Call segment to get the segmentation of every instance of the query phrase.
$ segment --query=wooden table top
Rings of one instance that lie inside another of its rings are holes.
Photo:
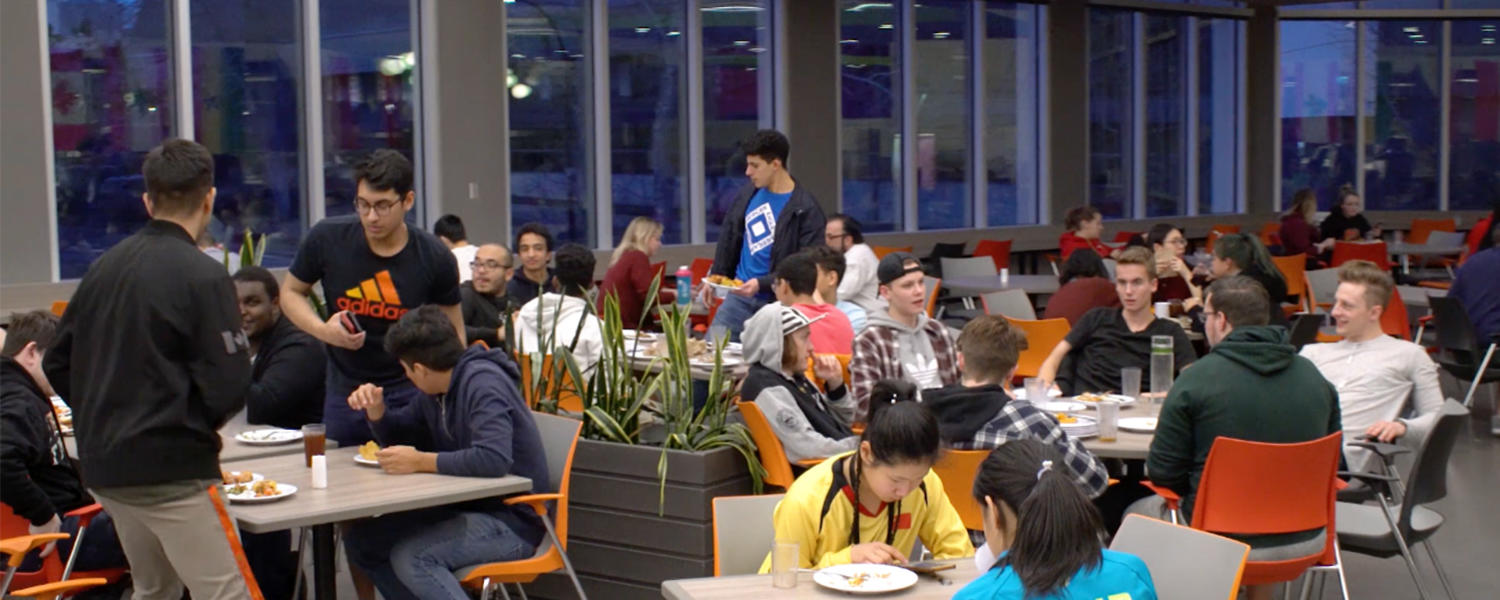
[[[772,575],[745,575],[663,581],[661,594],[668,600],[775,600],[851,598],[856,596],[823,588],[815,583],[811,572],[799,573],[797,587],[788,589],[772,587]],[[979,576],[972,558],[954,559],[957,568],[940,573],[950,582],[945,585],[929,576],[921,576],[915,586],[902,591],[878,595],[880,598],[919,599],[949,599],[966,584]]]
[[[231,418],[219,431],[222,447],[219,458],[221,464],[256,458],[294,454],[303,455],[303,445],[300,439],[289,443],[274,445],[252,445],[237,441],[234,437],[243,431],[266,428],[266,426],[254,426],[247,424],[244,411]],[[76,440],[72,435],[64,437],[64,443],[71,456],[78,457]],[[335,446],[335,442],[327,441],[330,447]]]
[[[357,448],[334,449],[328,452],[328,488],[316,489],[311,488],[311,470],[306,466],[299,446],[298,454],[266,457],[239,461],[232,466],[237,470],[248,470],[273,480],[297,486],[298,492],[286,499],[260,504],[231,504],[231,513],[246,532],[261,533],[324,524],[461,502],[482,498],[530,492],[531,480],[511,475],[498,478],[464,477],[431,474],[390,475],[377,468],[353,463]]]
[[[1095,455],[1101,458],[1135,459],[1144,460],[1148,453],[1154,434],[1129,432],[1120,429],[1115,442],[1104,442],[1095,437],[1084,439],[1082,444]],[[1121,408],[1118,418],[1141,417],[1156,417],[1162,405],[1143,400],[1131,406]],[[1097,413],[1092,410],[1088,413]]]

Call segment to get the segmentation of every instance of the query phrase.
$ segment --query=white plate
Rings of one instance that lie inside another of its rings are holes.
[[[839,591],[857,594],[878,594],[906,589],[916,584],[918,578],[916,573],[903,568],[889,565],[869,564],[847,564],[828,567],[814,573],[813,579],[820,586]],[[863,578],[852,580],[838,575]]]
[[[226,495],[231,502],[242,503],[261,503],[270,502],[286,498],[296,493],[298,489],[296,486],[277,482],[277,494],[268,496],[255,496],[247,484],[245,492],[240,494],[229,493],[226,487]]]
[[[1155,417],[1128,417],[1118,419],[1117,425],[1120,430],[1144,433],[1154,433],[1156,428],[1158,419]]]
[[[1021,400],[1028,400],[1028,395],[1026,391],[1023,387],[1017,387],[1013,389],[1011,394],[1014,399]],[[1056,388],[1051,388],[1047,390],[1047,397],[1052,398],[1057,398],[1062,396],[1062,392]]]
[[[712,283],[705,280],[704,283],[712,289],[715,295],[720,298],[724,298],[728,296],[730,292],[738,288],[737,287]]]
[[[1119,394],[1099,394],[1106,399],[1116,401],[1122,406],[1129,406],[1136,403],[1136,399],[1131,397]],[[1097,409],[1097,402],[1093,402],[1080,399],[1078,396],[1072,396],[1070,400],[1085,404],[1089,409]]]
[[[264,479],[263,475],[259,473],[250,472],[251,476],[251,481],[247,483],[252,483]],[[234,486],[243,484],[223,484],[226,489]],[[225,471],[228,473],[241,473],[244,471]]]
[[[234,437],[239,442],[251,445],[278,445],[292,443],[302,439],[302,433],[297,430],[268,428],[244,431]]]
[[[1032,404],[1038,409],[1047,412],[1055,413],[1060,412],[1076,412],[1086,410],[1088,407],[1085,403],[1073,401],[1060,401],[1049,401]]]
[[[357,464],[366,466],[379,467],[379,463],[378,460],[371,459],[367,459],[356,453],[353,457],[354,462]]]

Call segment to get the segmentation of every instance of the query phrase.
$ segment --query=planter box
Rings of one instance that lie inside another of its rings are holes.
[[[657,470],[662,450],[658,447],[625,445],[583,439],[578,442],[572,472],[568,552],[590,598],[617,600],[659,600],[662,580],[713,576],[712,499],[719,496],[750,494],[751,480],[742,455],[732,448],[705,452],[668,451],[667,483],[663,505]],[[531,597],[565,600],[577,597],[565,575],[546,575],[526,587]]]

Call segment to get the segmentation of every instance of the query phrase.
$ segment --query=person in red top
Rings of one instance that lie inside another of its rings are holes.
[[[614,252],[600,288],[598,303],[601,312],[608,295],[615,294],[618,300],[623,328],[636,329],[640,328],[645,311],[648,307],[647,297],[653,282],[661,275],[651,265],[651,257],[661,248],[662,224],[648,217],[635,217],[628,226]],[[647,325],[653,320],[646,316]]]
[[[1048,301],[1044,315],[1045,319],[1065,318],[1071,326],[1090,310],[1097,307],[1119,307],[1121,302],[1100,255],[1085,247],[1073,253],[1062,267],[1060,277],[1061,287]]]
[[[1306,253],[1309,269],[1321,267],[1320,255],[1332,249],[1336,241],[1331,238],[1319,241],[1320,231],[1311,222],[1316,212],[1317,198],[1313,189],[1305,188],[1296,193],[1291,207],[1282,218],[1279,236],[1282,242],[1282,256],[1291,256]]]
[[[1065,219],[1065,224],[1068,230],[1061,235],[1059,241],[1060,255],[1062,260],[1067,260],[1076,249],[1087,248],[1092,250],[1101,257],[1117,255],[1119,251],[1104,244],[1101,239],[1103,232],[1102,214],[1093,206],[1082,206],[1070,210]]]
[[[847,316],[834,305],[819,302],[814,295],[818,281],[817,261],[807,249],[786,258],[775,268],[773,289],[777,299],[781,304],[795,308],[813,321],[809,328],[812,351],[816,354],[835,354],[852,355],[854,336],[852,325]]]
[[[1186,264],[1183,258],[1186,253],[1187,241],[1182,231],[1171,224],[1159,223],[1150,228],[1145,240],[1154,251],[1158,276],[1158,290],[1153,296],[1153,302],[1181,301],[1184,310],[1190,310],[1202,304],[1201,290],[1192,281],[1194,272]]]

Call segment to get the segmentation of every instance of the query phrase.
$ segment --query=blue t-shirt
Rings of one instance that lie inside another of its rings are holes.
[[[1034,600],[1156,600],[1157,596],[1149,571],[1145,564],[1137,556],[1105,549],[1102,553],[1101,563],[1097,567],[1076,573],[1062,591]],[[963,588],[954,596],[954,600],[1023,600],[1026,594],[1021,581],[1011,567],[993,568]]]
[[[781,194],[770,193],[767,188],[759,188],[748,204],[745,215],[745,226],[740,257],[734,278],[744,281],[769,275],[772,268],[771,257],[777,218],[791,197],[791,193]]]

